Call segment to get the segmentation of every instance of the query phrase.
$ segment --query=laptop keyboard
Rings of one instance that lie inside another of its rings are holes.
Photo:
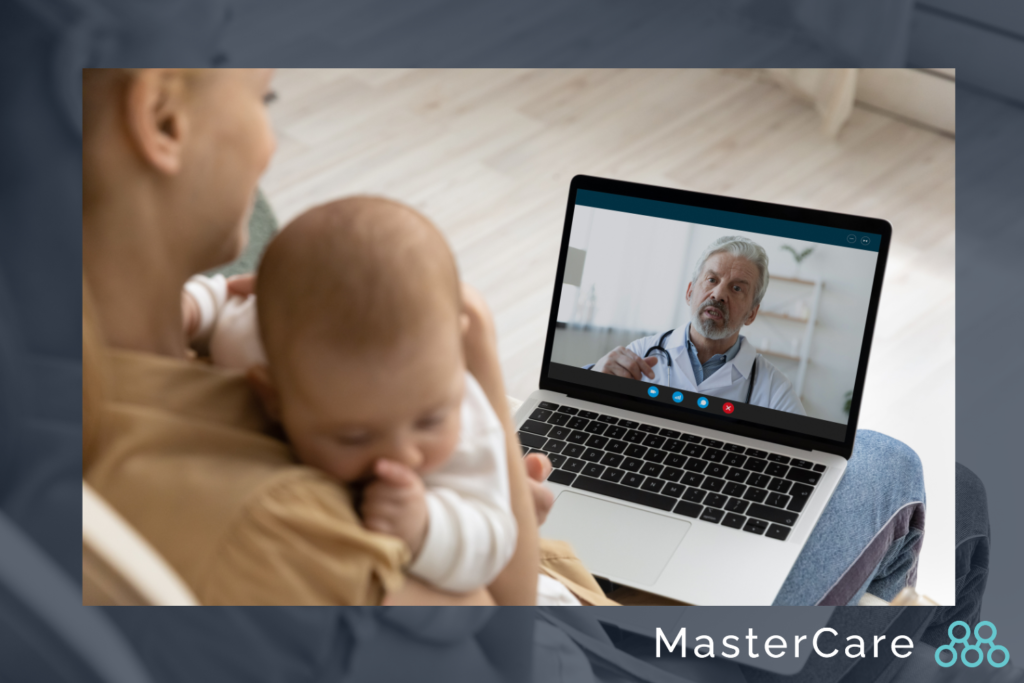
[[[518,430],[524,452],[544,452],[554,466],[548,481],[784,541],[826,469],[824,465],[756,449],[543,401]]]

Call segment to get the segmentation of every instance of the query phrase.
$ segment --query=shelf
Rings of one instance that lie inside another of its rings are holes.
[[[802,359],[798,356],[795,356],[791,354],[785,353],[769,350],[755,349],[757,353],[765,355],[773,356],[798,362]]]
[[[778,313],[770,311],[762,311],[758,314],[774,318],[782,319],[805,324],[811,321],[809,317],[805,318],[797,317],[782,313]]]
[[[814,286],[817,282],[795,278],[781,276],[769,274],[770,279],[775,280],[811,286]]]

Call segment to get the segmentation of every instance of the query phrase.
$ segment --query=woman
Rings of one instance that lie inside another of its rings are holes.
[[[188,276],[234,259],[245,243],[247,217],[258,179],[273,153],[274,142],[263,104],[269,83],[270,71],[170,71],[87,71],[84,78],[83,175],[83,272],[87,294],[86,325],[96,324],[108,349],[92,363],[95,347],[86,337],[86,478],[162,552],[206,604],[317,604],[378,603],[387,595],[391,601],[531,604],[535,600],[538,554],[533,505],[518,457],[510,461],[513,507],[522,531],[513,561],[487,592],[453,598],[401,577],[407,553],[396,539],[366,531],[355,516],[348,492],[319,475],[290,461],[287,451],[258,413],[241,377],[189,360],[182,324],[181,289]],[[489,323],[478,307],[467,342],[468,362],[501,415],[508,415]],[[96,416],[90,396],[101,380],[90,373],[102,368],[103,406]],[[519,452],[512,440],[508,453]]]
[[[85,71],[83,85],[83,272],[87,302],[84,319],[86,478],[176,567],[204,604],[376,604],[380,603],[533,604],[539,564],[589,603],[608,603],[595,582],[566,548],[537,542],[537,522],[551,506],[550,492],[526,479],[505,399],[492,324],[479,297],[466,298],[473,319],[467,339],[467,362],[506,425],[513,508],[521,530],[514,559],[488,590],[465,596],[444,595],[401,575],[408,554],[400,542],[362,529],[347,491],[317,473],[294,463],[238,375],[189,360],[182,323],[181,290],[187,277],[233,259],[244,245],[246,220],[257,183],[275,147],[264,107],[270,71]],[[916,455],[897,441],[863,433],[845,479],[776,601],[781,604],[854,603],[867,588],[890,599],[913,575],[923,526],[923,487]],[[534,480],[543,481],[549,464],[539,456],[526,461]],[[616,595],[634,602],[649,598],[626,590]],[[102,397],[90,397],[102,385]]]

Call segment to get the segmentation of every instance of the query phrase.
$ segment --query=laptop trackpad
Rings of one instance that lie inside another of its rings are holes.
[[[550,514],[541,530],[542,537],[570,542],[578,556],[593,574],[643,585],[654,584],[691,526],[688,522],[564,490],[558,497]]]

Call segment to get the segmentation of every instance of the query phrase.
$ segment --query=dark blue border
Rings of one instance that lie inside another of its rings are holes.
[[[680,221],[715,226],[724,228],[862,250],[878,252],[881,242],[881,236],[865,232],[842,230],[825,226],[672,203],[637,197],[618,195],[582,189],[578,189],[575,196],[577,205]]]

